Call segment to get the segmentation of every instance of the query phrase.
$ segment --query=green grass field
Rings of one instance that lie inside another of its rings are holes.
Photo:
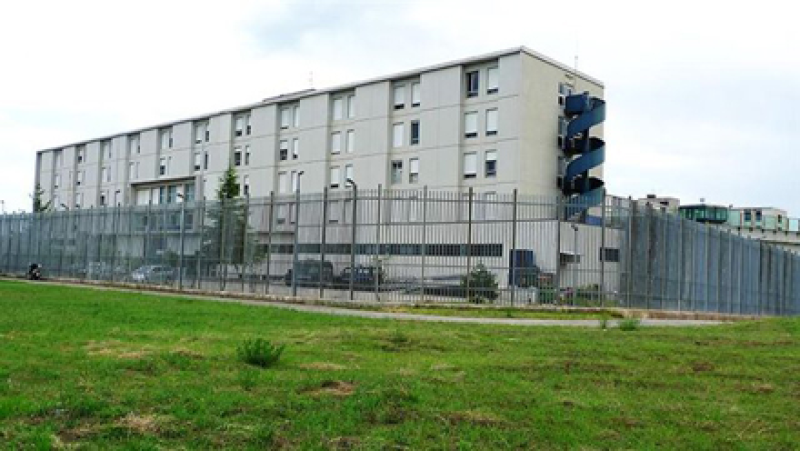
[[[575,328],[494,326],[402,322],[318,315],[284,310],[131,293],[0,281],[0,449],[71,447],[94,449],[224,448],[349,449],[551,449],[555,448],[796,449],[800,440],[800,319],[767,320],[701,328],[642,328],[632,331]],[[287,346],[281,362],[267,370],[238,361],[235,349],[245,338],[262,337]]]

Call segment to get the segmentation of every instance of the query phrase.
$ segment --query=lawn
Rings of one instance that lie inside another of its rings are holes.
[[[500,326],[401,322],[320,315],[284,310],[132,293],[0,281],[0,449],[73,446],[95,449],[219,448],[354,449],[656,448],[679,449],[795,449],[800,441],[800,319],[765,320],[701,328],[641,328],[631,331],[578,328]],[[262,337],[287,347],[277,366],[264,370],[237,360],[236,349],[244,339]]]

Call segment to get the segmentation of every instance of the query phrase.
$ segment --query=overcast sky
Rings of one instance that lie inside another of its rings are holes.
[[[362,1],[264,1],[140,0],[128,2],[79,0],[27,0],[0,5],[0,196],[7,210],[30,209],[36,150],[257,101],[266,97],[310,87],[319,88],[521,45],[573,66],[577,52],[579,69],[605,82],[608,106],[606,182],[612,194],[642,196],[650,192],[680,197],[684,203],[705,200],[725,205],[781,207],[800,217],[800,34],[796,20],[800,7],[789,1],[708,2],[675,0],[664,2],[575,0],[562,2],[488,0]]]

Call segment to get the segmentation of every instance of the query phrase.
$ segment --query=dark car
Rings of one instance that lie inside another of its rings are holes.
[[[374,287],[377,281],[379,286],[384,283],[385,274],[382,268],[373,266],[357,265],[352,273],[354,286],[365,287]],[[338,279],[338,285],[343,286],[349,286],[351,275],[351,268],[349,267],[343,269]]]
[[[287,286],[291,286],[293,277],[293,269],[297,271],[295,278],[297,286],[317,286],[321,283],[324,285],[330,285],[334,282],[333,270],[333,266],[331,262],[326,261],[312,260],[310,259],[297,262],[294,268],[288,270],[284,277],[284,281]]]

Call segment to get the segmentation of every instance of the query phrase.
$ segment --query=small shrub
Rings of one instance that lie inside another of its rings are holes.
[[[241,343],[237,349],[237,353],[240,361],[248,364],[265,368],[269,368],[278,362],[284,350],[285,345],[277,346],[268,341],[261,338],[248,339]]]
[[[619,325],[619,329],[623,331],[634,331],[639,329],[641,323],[639,319],[631,318],[620,320]]]
[[[462,277],[461,286],[466,292],[469,302],[481,304],[487,301],[493,301],[499,296],[498,289],[498,283],[495,275],[486,268],[483,263],[479,263],[468,275]]]

